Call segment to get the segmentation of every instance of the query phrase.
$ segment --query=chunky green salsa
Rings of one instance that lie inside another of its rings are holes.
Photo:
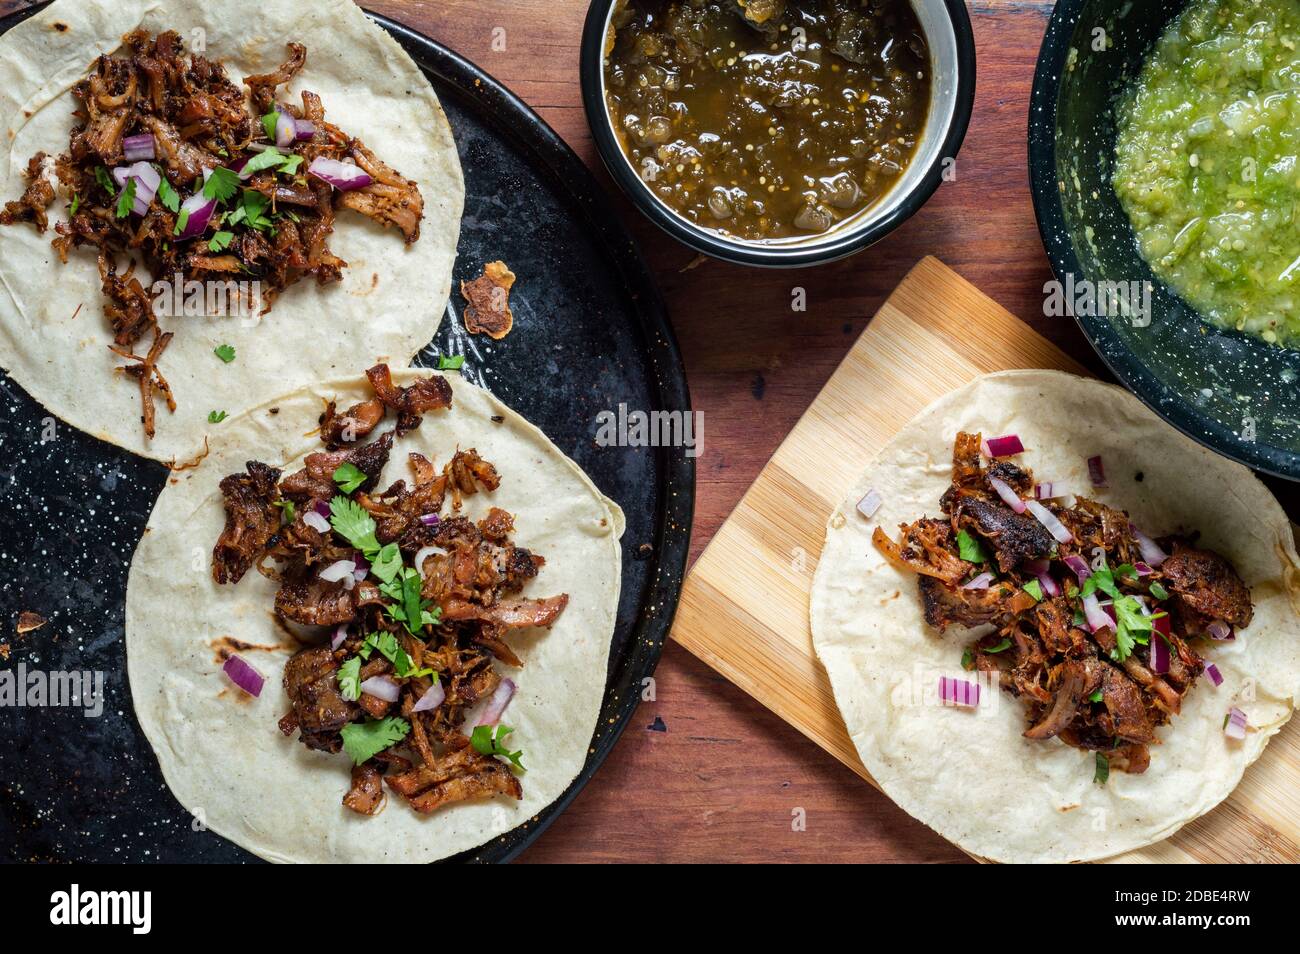
[[[1300,348],[1300,167],[1300,0],[1193,0],[1156,43],[1136,81],[1117,104],[1118,131],[1113,186],[1134,227],[1141,252],[1156,275],[1212,323],[1258,335],[1268,342]]]

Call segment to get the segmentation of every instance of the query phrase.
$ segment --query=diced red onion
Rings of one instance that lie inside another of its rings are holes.
[[[341,646],[346,639],[347,635],[347,625],[344,624],[337,627],[331,642],[331,649],[336,650]]]
[[[1059,495],[1056,493],[1054,483],[1050,482],[1035,484],[1034,493],[1034,498],[1040,500],[1051,499]]]
[[[318,156],[308,166],[308,173],[342,191],[354,190],[370,185],[372,181],[371,177],[353,163],[340,161]]]
[[[311,509],[321,516],[327,518],[331,517],[331,511],[329,506],[326,502],[317,500]]]
[[[319,572],[319,578],[327,582],[337,582],[344,581],[346,585],[353,581],[353,574],[357,565],[351,560],[337,560]]]
[[[941,705],[946,705],[972,707],[978,706],[980,699],[980,686],[976,683],[952,677],[943,676],[939,677],[939,697]]]
[[[1016,455],[1024,452],[1024,447],[1018,435],[1013,434],[1004,436],[989,438],[982,443],[989,458],[995,458]]]
[[[182,203],[180,209],[181,213],[189,213],[189,217],[183,230],[177,238],[181,241],[192,239],[202,235],[217,206],[217,200],[205,198],[201,189]]]
[[[1083,598],[1083,605],[1087,624],[1092,632],[1116,625],[1111,618],[1101,606],[1094,592]]]
[[[1007,483],[993,476],[988,476],[988,481],[1002,500],[1018,514],[1023,513],[1026,508],[1026,504]]]
[[[150,132],[126,137],[122,141],[124,158],[128,163],[143,160],[152,161],[156,158],[154,137]]]
[[[1059,543],[1069,543],[1073,541],[1073,537],[1060,521],[1047,508],[1037,501],[1025,501],[1025,506],[1029,511],[1049,532]]]
[[[412,708],[412,712],[422,712],[432,710],[441,704],[445,699],[446,693],[440,682],[435,681],[429,690],[425,692]]]
[[[160,173],[148,162],[140,161],[128,166],[113,168],[112,175],[120,187],[125,188],[129,179],[134,179],[136,183],[133,207],[133,212],[138,215],[145,215],[161,181]]]
[[[1154,618],[1152,622],[1153,629],[1167,638],[1172,636],[1172,630],[1170,616],[1166,613],[1165,614]]]
[[[516,686],[511,679],[503,679],[492,696],[479,718],[477,725],[496,725],[513,697],[516,690]]]
[[[448,551],[442,548],[434,546],[427,546],[420,549],[415,555],[413,564],[422,579],[424,576],[423,568],[426,558],[433,555],[448,555]]]
[[[231,655],[226,660],[223,666],[223,671],[237,686],[254,697],[259,697],[264,683],[264,677],[238,655]]]
[[[435,526],[440,522],[440,518],[437,514],[431,513],[420,516],[419,521],[426,526]]]
[[[314,136],[317,129],[313,121],[299,119],[295,121],[295,138],[299,141],[304,141],[311,140]]]
[[[296,121],[293,116],[281,107],[276,106],[277,116],[275,127],[275,144],[280,149],[284,149],[297,139]]]
[[[1130,522],[1129,527],[1138,543],[1143,560],[1152,567],[1158,568],[1169,556],[1149,537],[1144,534],[1134,525]]]
[[[1162,675],[1168,673],[1170,664],[1170,653],[1169,648],[1164,639],[1158,636],[1153,636],[1150,640],[1150,667],[1153,673]]]
[[[1212,663],[1206,663],[1204,667],[1204,672],[1214,686],[1218,687],[1223,684],[1224,679],[1220,671],[1216,665]]]
[[[331,525],[327,519],[314,510],[309,510],[303,513],[303,522],[308,526],[321,533],[328,533],[331,529]]]
[[[1230,708],[1228,718],[1224,728],[1224,734],[1231,738],[1242,740],[1246,737],[1246,731],[1249,724],[1246,714],[1236,706]]]
[[[995,578],[993,572],[983,572],[968,582],[962,585],[961,589],[972,590],[981,590],[988,589]]]
[[[1080,584],[1087,580],[1092,574],[1091,569],[1085,559],[1078,555],[1072,555],[1064,558],[1063,562],[1075,573]]]
[[[872,487],[857,504],[857,509],[864,517],[869,519],[873,517],[883,503],[883,497]]]
[[[1036,574],[1041,587],[1048,597],[1056,597],[1061,595],[1061,588],[1048,573]]]
[[[1143,561],[1139,561],[1134,564],[1134,567],[1139,577],[1154,574],[1154,569]]]
[[[1235,636],[1231,626],[1221,619],[1215,619],[1208,624],[1206,628],[1208,633],[1212,639],[1223,641],[1235,640]]]
[[[353,574],[355,581],[359,583],[365,579],[369,571],[368,567],[362,565],[358,565]]]
[[[379,675],[368,678],[360,683],[361,691],[388,702],[396,702],[400,694],[400,686],[387,675]]]
[[[1097,455],[1087,459],[1087,465],[1092,486],[1100,488],[1104,488],[1108,487],[1105,475],[1103,460],[1101,456]]]

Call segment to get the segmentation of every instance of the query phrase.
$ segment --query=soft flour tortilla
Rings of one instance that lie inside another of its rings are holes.
[[[50,245],[69,198],[61,191],[49,210],[52,226],[43,234],[26,222],[0,228],[0,365],[39,402],[73,426],[128,450],[159,460],[188,460],[200,451],[212,409],[237,414],[269,397],[382,360],[401,367],[433,337],[447,303],[465,190],[452,133],[431,87],[409,56],[349,0],[226,0],[217,4],[180,0],[59,1],[0,37],[0,115],[8,135],[0,168],[0,198],[15,199],[23,192],[26,161],[40,149],[54,156],[67,150],[75,100],[70,91],[97,55],[118,49],[122,35],[140,26],[153,32],[174,28],[189,45],[201,29],[208,57],[222,61],[237,86],[245,75],[273,70],[285,59],[288,40],[307,46],[307,65],[277,98],[297,103],[303,88],[320,94],[328,118],[419,185],[425,202],[420,240],[408,248],[397,229],[386,230],[356,212],[340,209],[330,248],[348,263],[342,281],[321,288],[310,276],[285,290],[269,314],[261,317],[164,317],[159,325],[177,333],[160,362],[179,405],[173,415],[158,401],[156,437],[143,434],[138,384],[112,370],[125,363],[107,348],[112,342],[93,250],[74,250],[64,266]],[[220,344],[234,345],[238,358],[227,366],[212,353]],[[148,335],[135,347],[148,350]]]
[[[831,518],[811,595],[813,644],[829,675],[838,705],[863,763],[885,792],[907,811],[972,854],[1004,862],[1078,861],[1104,857],[1159,841],[1224,800],[1289,716],[1300,687],[1300,630],[1295,613],[1297,558],[1288,521],[1277,502],[1246,468],[1216,456],[1166,425],[1123,389],[1057,372],[1019,371],[987,376],[948,394],[912,420],[886,445]],[[1171,725],[1161,728],[1145,775],[1112,772],[1105,788],[1094,783],[1094,755],[1058,741],[1036,742],[1022,738],[1027,719],[1020,701],[986,684],[976,711],[934,705],[939,674],[973,678],[959,667],[970,633],[954,626],[942,635],[924,623],[915,575],[890,565],[869,540],[877,524],[896,537],[898,525],[939,513],[939,498],[950,483],[953,439],[959,430],[994,435],[1017,432],[1028,449],[1021,459],[1036,475],[1126,511],[1151,535],[1199,528],[1202,544],[1228,557],[1251,589],[1256,615],[1235,642],[1197,645],[1225,676],[1222,687],[1200,678]],[[1247,713],[1252,729],[1241,743],[1222,733],[1223,716],[1234,703]],[[1111,488],[1092,491],[1085,459],[1102,454]],[[856,503],[874,486],[884,503],[870,521],[856,511]]]
[[[295,470],[305,453],[321,449],[317,438],[302,436],[314,427],[324,399],[337,398],[341,407],[371,395],[364,379],[333,382],[301,390],[224,423],[206,460],[197,469],[173,475],[157,503],[131,565],[126,606],[128,672],[137,716],[159,759],[164,776],[179,801],[213,830],[268,860],[287,862],[427,862],[467,850],[528,821],[566,789],[584,764],[601,704],[621,581],[622,511],[537,429],[487,393],[451,374],[453,408],[426,414],[420,428],[397,441],[379,486],[398,478],[411,479],[406,453],[419,450],[441,467],[458,447],[475,447],[503,476],[499,490],[466,497],[464,514],[477,520],[494,504],[515,514],[517,543],[546,557],[546,564],[523,593],[537,597],[568,592],[570,603],[552,628],[518,631],[509,641],[525,664],[521,669],[496,665],[519,684],[504,720],[515,729],[510,744],[524,751],[523,801],[497,797],[454,804],[425,817],[390,792],[381,814],[367,818],[342,807],[352,762],[345,756],[312,751],[279,733],[276,722],[291,707],[281,684],[284,663],[296,648],[272,618],[275,585],[253,569],[236,585],[217,586],[211,579],[210,553],[225,521],[218,480],[253,459]],[[272,648],[239,653],[267,679],[259,699],[247,696],[223,675],[216,648],[225,637]],[[419,372],[393,372],[396,384],[409,384]]]

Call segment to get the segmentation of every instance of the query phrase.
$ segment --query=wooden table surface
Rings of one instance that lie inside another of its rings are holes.
[[[578,83],[578,46],[587,4],[581,0],[367,0],[362,4],[442,42],[483,67],[531,105],[588,162],[633,231],[658,277],[683,352],[694,407],[705,414],[705,447],[699,459],[692,557],[697,556],[897,282],[924,254],[934,254],[1074,357],[1100,373],[1102,367],[1071,319],[1043,316],[1043,284],[1051,277],[1035,224],[1027,181],[1026,115],[1035,58],[1053,4],[1047,0],[979,0],[969,5],[977,43],[978,81],[974,115],[956,166],[956,181],[946,182],[923,209],[886,240],[844,262],[791,272],[749,270],[709,260],[688,270],[696,256],[643,220],[615,188],[599,163],[582,108]],[[531,862],[628,861],[785,861],[962,862],[966,857],[680,647],[669,643],[657,672],[656,701],[643,703],[607,763],[571,806],[522,858]],[[789,305],[794,287],[806,289],[807,311],[793,314]],[[504,30],[505,50],[494,49],[494,31]],[[1294,492],[1279,494],[1295,518]],[[0,0],[4,13],[27,3]]]

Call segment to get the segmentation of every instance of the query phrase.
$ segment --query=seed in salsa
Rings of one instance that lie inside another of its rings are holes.
[[[1300,347],[1300,112],[1300,0],[1193,0],[1156,43],[1134,85],[1119,101],[1114,189],[1134,228],[1140,251],[1154,273],[1212,324],[1256,334],[1267,342]]]
[[[606,103],[624,152],[647,186],[667,205],[696,225],[745,240],[781,239],[822,233],[874,203],[898,180],[911,159],[926,120],[930,93],[930,61],[923,33],[907,0],[631,0],[616,10],[605,65]]]

